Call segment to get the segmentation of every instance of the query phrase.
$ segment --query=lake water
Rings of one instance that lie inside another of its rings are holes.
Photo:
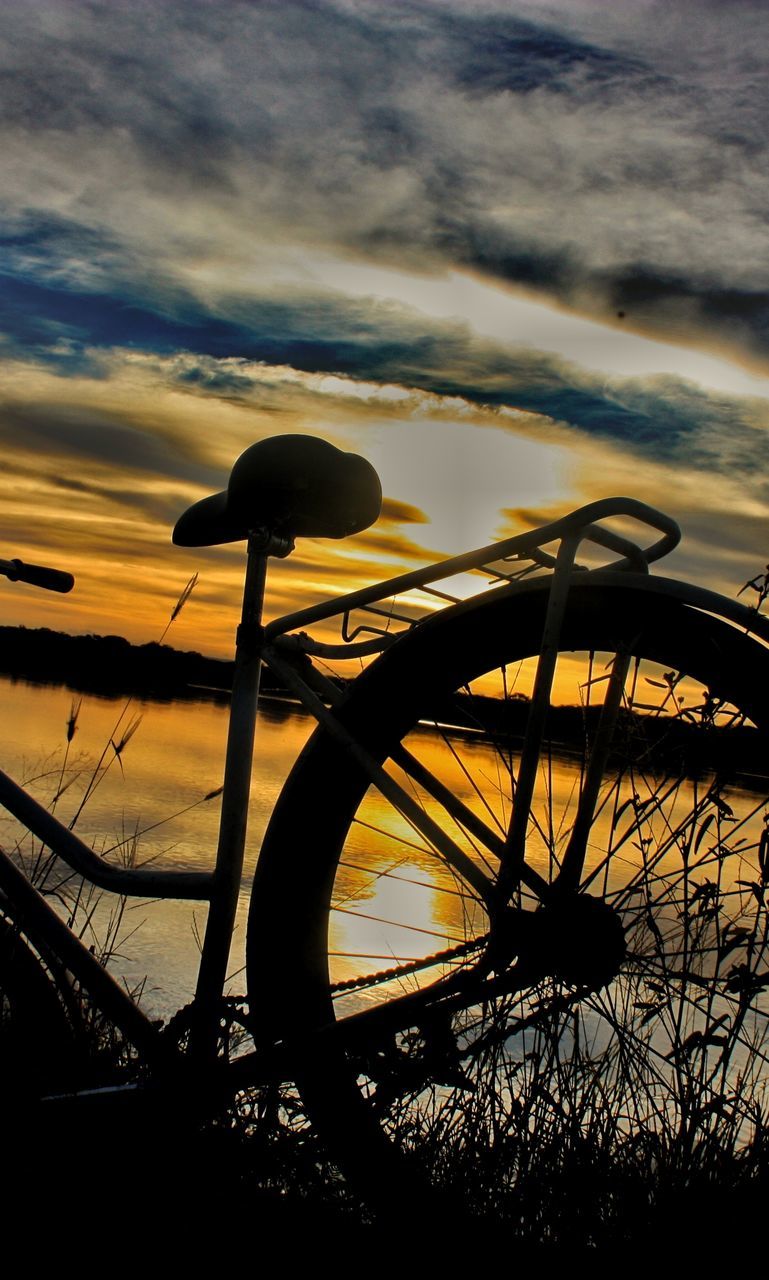
[[[75,830],[96,850],[112,858],[135,845],[137,862],[188,870],[209,870],[213,864],[218,830],[219,798],[205,802],[204,797],[221,786],[228,708],[212,703],[131,703],[119,727],[115,727],[126,703],[77,694],[58,687],[38,687],[0,679],[0,711],[4,728],[0,757],[1,767],[48,806],[64,780],[67,786],[54,811],[65,824],[73,817],[105,744],[120,739],[138,716],[141,721],[118,759],[109,747],[110,766],[88,800]],[[198,957],[196,935],[203,932],[205,904],[130,899],[124,915],[119,950],[112,967],[132,987],[147,977],[143,1005],[158,1016],[167,1016],[192,998]],[[245,978],[236,974],[243,964],[245,926],[252,873],[264,829],[281,782],[314,722],[278,704],[269,702],[260,713],[245,869],[232,954],[233,990],[245,990]],[[6,814],[0,827],[4,848],[13,847],[18,837],[17,824]],[[113,895],[104,895],[93,922],[96,932],[104,932]],[[66,731],[73,703],[80,704],[75,735],[65,759]],[[27,861],[34,855],[29,837],[21,851]]]
[[[0,705],[4,729],[0,765],[47,804],[64,787],[55,809],[62,822],[71,820],[105,744],[130,736],[118,759],[109,748],[110,765],[79,817],[76,830],[95,850],[110,857],[135,846],[136,861],[189,870],[210,870],[216,845],[220,801],[204,797],[221,787],[228,709],[210,702],[169,704],[132,702],[123,714],[125,703],[1,680]],[[331,942],[333,977],[342,979],[404,963],[452,946],[483,926],[477,904],[420,838],[372,792],[350,833],[337,883]],[[631,790],[627,787],[607,803],[588,850],[587,867],[595,869],[594,894],[613,892],[622,880],[632,887],[618,902],[644,924],[637,906],[650,881],[641,872],[644,841],[654,842],[654,881],[661,903],[655,928],[673,931],[694,890],[710,903],[708,884],[717,882],[726,902],[751,901],[750,882],[755,880],[764,803],[753,794],[734,792],[725,797],[737,817],[719,817],[717,806],[698,807],[708,787],[684,785],[662,813],[635,778],[637,820],[629,822]],[[203,904],[128,900],[111,968],[132,988],[146,979],[142,1005],[154,1016],[167,1017],[192,998],[205,913]],[[284,779],[315,722],[284,704],[269,702],[260,713],[251,796],[249,836],[232,953],[230,991],[245,992],[245,930],[252,875],[265,826]],[[490,823],[506,817],[508,786],[497,755],[481,741],[462,740],[461,753],[453,742],[418,729],[408,744],[469,807]],[[527,845],[527,856],[543,876],[549,875],[548,852],[575,801],[578,774],[568,761],[551,759],[542,786],[548,805]],[[103,894],[88,925],[103,940],[114,898]],[[349,1009],[387,993],[387,984],[341,998]],[[66,728],[74,703],[80,703],[75,736],[65,757]],[[17,826],[6,816],[0,834],[6,849],[18,841]],[[457,829],[451,835],[479,863],[478,846]],[[681,851],[697,865],[682,889]],[[728,824],[718,849],[710,853],[721,818]],[[28,837],[19,850],[28,864],[36,855]],[[609,865],[604,852],[611,840],[615,851]]]

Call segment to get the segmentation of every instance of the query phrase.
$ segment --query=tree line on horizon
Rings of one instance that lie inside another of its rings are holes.
[[[105,697],[133,696],[160,701],[207,699],[228,702],[235,663],[153,642],[136,646],[121,636],[71,635],[44,628],[0,626],[0,674],[35,684],[59,685]],[[757,729],[742,724],[725,730],[682,717],[641,715],[623,710],[618,733],[626,739],[616,759],[642,757],[649,768],[695,776],[712,773],[722,780],[769,777],[769,752]],[[433,724],[451,733],[483,735],[508,744],[513,751],[524,740],[530,700],[517,694],[505,701],[459,691],[439,704],[424,708],[423,728]],[[596,727],[601,708],[554,706],[549,709],[546,733],[555,750],[566,754],[581,749]],[[265,669],[261,687],[268,696],[288,697],[288,691]],[[634,749],[628,750],[627,734],[637,739]]]

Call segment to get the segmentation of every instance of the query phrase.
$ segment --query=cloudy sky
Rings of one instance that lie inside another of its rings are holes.
[[[185,579],[198,568],[202,581],[172,637],[180,646],[227,653],[241,567],[240,550],[181,551],[170,546],[170,528],[188,503],[224,486],[232,460],[254,440],[285,431],[318,434],[367,456],[379,469],[388,501],[377,529],[345,544],[305,541],[274,579],[272,607],[305,597],[315,586],[341,588],[516,529],[598,496],[622,492],[662,505],[681,521],[687,539],[672,568],[731,594],[769,558],[769,280],[766,7],[760,0],[561,0],[34,0],[0,0],[1,73],[0,554],[59,564],[77,573],[77,591],[63,600],[5,584],[0,590],[4,621],[155,639]]]

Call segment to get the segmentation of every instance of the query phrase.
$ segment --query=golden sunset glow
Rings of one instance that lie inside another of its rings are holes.
[[[170,545],[170,528],[187,505],[226,484],[229,466],[248,444],[279,429],[316,434],[367,457],[379,471],[387,501],[379,523],[346,543],[301,539],[292,558],[273,567],[267,609],[273,615],[531,527],[598,497],[620,492],[656,504],[679,518],[690,538],[678,556],[679,568],[728,591],[752,572],[751,539],[757,547],[765,517],[763,501],[746,499],[731,479],[628,457],[617,445],[597,444],[538,414],[503,412],[421,392],[392,394],[384,387],[311,376],[277,377],[279,390],[290,384],[288,403],[279,417],[258,404],[266,384],[274,388],[275,371],[249,366],[249,395],[232,401],[197,390],[180,392],[171,382],[179,361],[129,355],[124,362],[113,356],[102,377],[65,379],[18,363],[10,370],[13,401],[41,419],[55,401],[60,428],[43,455],[19,433],[6,447],[5,495],[0,518],[4,554],[68,569],[76,575],[77,588],[69,597],[52,597],[23,586],[1,585],[6,621],[79,632],[120,633],[140,643],[158,636],[186,579],[199,571],[199,587],[173,629],[172,643],[223,657],[230,652],[244,562],[242,546],[181,550]]]
[[[231,464],[250,443],[278,433],[310,433],[369,458],[381,475],[387,504],[380,524],[346,543],[304,542],[270,577],[267,612],[274,614],[535,525],[594,498],[621,493],[658,505],[682,522],[685,540],[669,569],[732,594],[759,569],[768,551],[769,373],[756,264],[764,262],[759,166],[734,171],[734,143],[754,87],[733,70],[729,89],[706,58],[686,63],[689,82],[709,101],[715,74],[726,134],[700,113],[677,79],[650,80],[678,40],[672,15],[638,29],[629,6],[618,5],[614,26],[594,25],[590,4],[568,12],[556,89],[551,38],[558,12],[527,3],[504,19],[505,41],[477,44],[485,20],[459,2],[442,14],[410,6],[411,38],[395,69],[380,36],[397,19],[379,6],[359,5],[353,96],[330,52],[352,41],[346,6],[329,3],[298,28],[296,7],[238,10],[237,36],[200,7],[200,47],[189,36],[182,7],[171,3],[156,15],[161,44],[175,52],[158,70],[156,45],[126,10],[47,0],[33,6],[11,5],[4,25],[20,108],[0,119],[0,153],[4,161],[0,424],[0,554],[68,568],[78,585],[65,599],[0,582],[5,621],[148,640],[161,633],[180,590],[196,570],[200,583],[169,638],[179,647],[229,655],[243,569],[242,547],[187,551],[170,546],[170,530],[187,504],[225,487]],[[111,34],[142,74],[169,83],[168,99],[130,89],[113,57]],[[621,32],[629,21],[636,61],[627,64]],[[741,50],[741,24],[732,24],[727,40]],[[598,80],[576,73],[596,63]]]

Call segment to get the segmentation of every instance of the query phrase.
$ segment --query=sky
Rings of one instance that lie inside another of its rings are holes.
[[[377,527],[343,543],[303,540],[270,579],[271,613],[523,529],[598,497],[621,493],[655,504],[681,521],[685,540],[669,571],[732,595],[769,560],[769,156],[766,7],[761,0],[568,0],[274,0],[0,0],[0,553],[74,571],[78,586],[67,598],[1,583],[3,622],[156,640],[185,581],[198,570],[200,582],[169,638],[177,646],[229,655],[243,569],[242,546],[182,551],[169,542],[173,523],[189,503],[223,488],[234,459],[252,442],[279,433],[311,433],[366,456],[380,471],[386,503]]]

